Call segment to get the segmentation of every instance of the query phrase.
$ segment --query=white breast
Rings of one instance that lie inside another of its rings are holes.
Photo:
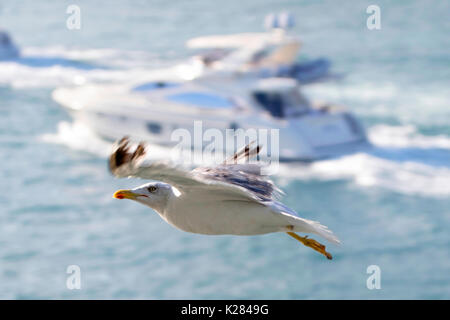
[[[216,235],[222,234],[245,235],[255,235],[283,231],[286,223],[282,217],[263,205],[255,202],[245,201],[235,201],[231,200],[223,201],[199,199],[187,198],[180,197],[169,202],[164,212],[160,214],[163,219],[170,224],[184,231],[194,233]]]

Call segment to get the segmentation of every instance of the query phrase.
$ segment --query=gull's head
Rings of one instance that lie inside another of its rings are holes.
[[[170,185],[162,182],[151,182],[133,189],[129,190],[119,190],[114,193],[113,197],[119,199],[128,199],[136,201],[148,206],[158,211],[163,210],[170,198],[174,196],[177,197],[179,196],[179,191]]]

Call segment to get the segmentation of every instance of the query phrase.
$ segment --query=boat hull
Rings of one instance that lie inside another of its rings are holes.
[[[159,114],[154,112],[147,117],[135,117],[125,114],[114,114],[99,112],[92,112],[69,110],[72,117],[76,120],[88,125],[97,135],[112,141],[127,136],[133,139],[166,146],[185,146],[186,142],[191,143],[193,149],[201,150],[212,143],[211,130],[215,136],[213,141],[217,140],[217,134],[222,140],[223,152],[229,154],[234,152],[241,147],[233,134],[243,134],[247,142],[254,140],[255,135],[259,143],[268,147],[270,153],[274,152],[280,161],[311,161],[338,156],[354,152],[369,147],[364,131],[359,128],[352,128],[348,119],[349,115],[344,113],[332,115],[328,117],[307,116],[293,121],[267,124],[262,124],[250,119],[214,119],[204,118],[200,120],[194,117],[185,116],[182,122],[179,121],[180,115],[176,115],[164,113]],[[186,137],[186,132],[189,137],[188,141],[180,139]]]
[[[142,94],[129,94],[129,89],[119,86],[91,86],[75,88],[60,88],[53,92],[53,99],[66,108],[74,119],[84,123],[100,136],[114,141],[125,136],[159,145],[188,147],[199,150],[213,146],[227,154],[233,153],[244,144],[256,140],[265,147],[264,152],[284,161],[311,161],[351,153],[369,146],[364,129],[354,116],[347,111],[332,107],[316,106],[301,114],[287,118],[278,118],[258,110],[231,108],[200,108],[179,104],[166,99],[157,99],[157,92],[149,96]]]

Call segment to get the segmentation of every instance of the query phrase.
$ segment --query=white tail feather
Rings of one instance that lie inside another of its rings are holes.
[[[339,239],[334,235],[332,231],[325,226],[316,221],[306,219],[299,217],[297,213],[288,207],[281,203],[276,201],[267,202],[265,203],[270,207],[277,213],[282,215],[286,221],[287,225],[294,226],[292,231],[306,233],[312,233],[320,236],[333,243],[337,244],[341,243]]]
[[[334,233],[325,226],[316,221],[309,220],[301,218],[295,217],[297,219],[302,220],[303,223],[298,227],[302,229],[298,231],[301,232],[308,232],[303,230],[305,229],[305,224],[309,225],[309,226],[311,230],[310,232],[318,235],[321,236],[329,241],[333,243],[339,244],[341,243],[337,236],[333,234]],[[294,224],[294,231],[297,231],[296,229]]]

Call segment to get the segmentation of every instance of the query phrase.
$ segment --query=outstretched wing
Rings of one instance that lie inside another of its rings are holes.
[[[112,174],[119,178],[128,177],[135,177],[145,179],[156,180],[165,182],[181,188],[192,185],[202,184],[194,178],[190,172],[177,167],[165,162],[159,161],[147,163],[144,160],[146,153],[146,148],[143,142],[136,145],[131,144],[128,138],[124,137],[114,145],[114,149],[109,158],[109,168]]]
[[[270,180],[260,174],[260,167],[255,164],[225,164],[215,167],[200,167],[190,171],[185,170],[170,163],[164,162],[155,162],[145,163],[144,158],[147,151],[143,142],[133,146],[130,142],[129,139],[125,137],[120,140],[115,146],[114,150],[109,159],[109,167],[112,174],[118,177],[136,177],[144,179],[159,180],[170,184],[176,187],[182,192],[191,192],[198,189],[207,187],[209,193],[219,192],[224,198],[259,202],[265,200],[269,200],[279,192],[279,191]],[[252,149],[246,147],[244,150],[249,150],[241,154],[248,154]],[[258,153],[261,147],[257,146]]]

